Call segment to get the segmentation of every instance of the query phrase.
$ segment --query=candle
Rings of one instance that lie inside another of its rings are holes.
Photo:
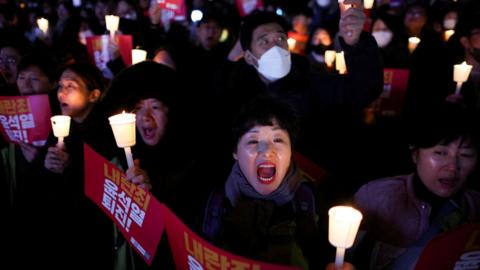
[[[292,51],[294,50],[296,44],[296,40],[293,38],[288,38],[287,41],[289,50]]]
[[[332,67],[335,60],[336,54],[337,53],[333,50],[326,50],[325,53],[324,58],[326,65],[330,68]]]
[[[374,4],[374,0],[365,0],[363,1],[364,5],[364,8],[367,9],[372,9]]]
[[[146,60],[147,52],[145,50],[137,49],[132,49],[132,65],[134,65],[138,63]]]
[[[130,147],[135,145],[136,141],[135,134],[135,114],[128,113],[122,112],[123,113],[112,116],[108,118],[115,138],[116,143],[119,148],[124,148],[127,160],[128,166],[129,168],[133,167],[133,159]]]
[[[472,65],[468,65],[465,61],[463,63],[454,65],[454,70],[453,79],[457,84],[455,94],[460,96],[460,92],[462,84],[467,81],[469,76],[472,69]]]
[[[336,70],[341,74],[345,74],[347,71],[346,64],[344,56],[344,52],[343,51],[341,52],[336,53]]]
[[[337,206],[329,209],[329,227],[328,238],[330,243],[337,248],[335,263],[335,268],[340,268],[343,266],[344,260],[345,249],[352,246],[354,241],[362,218],[362,214],[357,210],[351,207],[343,206]]]
[[[115,33],[118,29],[119,25],[119,20],[120,20],[119,16],[111,15],[106,15],[105,17],[106,27],[110,32],[110,36],[111,36],[113,40]]]
[[[39,18],[38,20],[37,18],[37,24],[39,29],[46,35],[48,31],[49,23],[47,19],[43,18]]]
[[[408,48],[410,53],[411,53],[416,49],[418,45],[421,41],[418,37],[410,37],[408,40]]]
[[[451,38],[450,37],[456,32],[453,30],[446,30],[444,33],[444,40],[447,41]]]
[[[55,137],[59,138],[58,139],[57,147],[59,148],[63,148],[64,142],[64,137],[68,137],[69,133],[71,118],[70,116],[60,115],[55,115],[57,116],[53,116],[50,118],[53,131]]]

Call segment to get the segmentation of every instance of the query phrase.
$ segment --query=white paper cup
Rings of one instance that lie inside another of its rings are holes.
[[[349,248],[353,245],[360,223],[362,219],[362,214],[357,210],[351,207],[342,206],[331,207],[328,213],[329,215],[329,230],[328,234],[329,242],[334,246],[338,248]]]
[[[63,138],[68,136],[69,134],[71,118],[70,116],[60,115],[50,117],[53,131],[55,137],[59,138]]]
[[[135,123],[135,114],[127,113],[121,113],[108,118],[118,147],[123,148],[132,146],[136,144],[135,131],[136,126]]]

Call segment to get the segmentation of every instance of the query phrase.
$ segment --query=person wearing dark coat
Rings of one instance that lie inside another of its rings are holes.
[[[132,66],[122,71],[112,82],[105,101],[109,103],[112,112],[124,110],[133,111],[136,115],[136,143],[132,149],[134,161],[134,166],[126,170],[127,179],[150,191],[158,200],[169,208],[188,226],[194,227],[197,223],[199,208],[208,196],[208,192],[215,182],[215,174],[207,163],[207,159],[200,160],[204,152],[199,147],[200,130],[193,127],[196,120],[193,106],[188,105],[188,92],[185,92],[177,72],[166,66],[152,61],[146,61]],[[169,248],[163,238],[155,257],[152,268],[173,269],[173,262],[169,256]],[[138,267],[147,266],[135,255]]]
[[[286,35],[288,27],[282,18],[272,13],[259,12],[246,17],[240,31],[240,40],[244,53],[244,59],[230,65],[230,69],[225,69],[224,81],[218,84],[218,102],[222,112],[222,123],[230,123],[231,116],[237,112],[241,105],[258,96],[270,96],[289,103],[299,113],[302,129],[299,137],[297,150],[334,173],[348,171],[344,167],[359,162],[351,154],[355,145],[353,140],[360,137],[356,128],[361,111],[377,98],[382,91],[383,79],[383,72],[378,48],[372,36],[362,31],[364,15],[360,9],[354,8],[344,12],[340,21],[340,44],[345,52],[348,75],[333,75],[316,73],[310,69],[306,58],[289,53]],[[358,1],[351,1],[352,4],[359,5]]]

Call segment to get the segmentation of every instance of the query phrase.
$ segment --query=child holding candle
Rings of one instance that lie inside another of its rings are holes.
[[[213,192],[208,201],[204,217],[203,228],[203,235],[216,245],[235,254],[266,262],[297,266],[303,269],[323,269],[328,261],[334,258],[333,253],[327,252],[328,246],[325,235],[321,233],[323,227],[318,222],[318,213],[323,212],[318,206],[312,183],[305,176],[292,160],[293,146],[298,126],[295,112],[285,104],[268,98],[259,98],[251,103],[237,116],[233,126],[233,156],[236,161],[223,187]],[[325,213],[325,218],[321,218],[320,222],[327,220]]]
[[[436,235],[464,223],[480,221],[480,193],[466,188],[468,179],[473,178],[478,162],[478,131],[475,126],[478,122],[470,116],[468,111],[454,104],[445,104],[440,108],[422,116],[417,116],[417,120],[410,130],[412,134],[409,138],[410,150],[415,169],[412,174],[387,178],[370,182],[359,189],[355,196],[355,202],[364,217],[363,229],[366,233],[364,247],[372,245],[370,252],[358,256],[367,264],[357,263],[358,268],[375,269],[413,269],[423,247]]]

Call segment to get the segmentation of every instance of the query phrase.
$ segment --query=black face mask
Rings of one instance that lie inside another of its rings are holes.
[[[480,48],[472,48],[471,53],[472,57],[479,63],[480,63]]]
[[[321,44],[314,46],[312,46],[312,51],[316,53],[317,54],[323,55],[325,51],[329,49],[329,46],[325,46]]]

